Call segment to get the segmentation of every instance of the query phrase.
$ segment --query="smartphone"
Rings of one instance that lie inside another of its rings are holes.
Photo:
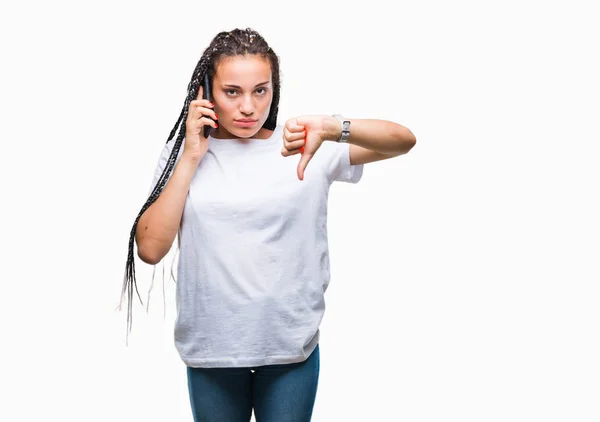
[[[208,76],[208,72],[207,72],[204,77],[203,84],[203,99],[207,99],[212,102],[211,84]],[[206,139],[209,135],[212,128],[212,127],[208,125],[207,125],[203,127],[204,132],[203,133]]]

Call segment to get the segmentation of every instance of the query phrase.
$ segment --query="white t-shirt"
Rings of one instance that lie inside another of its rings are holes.
[[[363,165],[350,166],[349,144],[325,141],[308,164],[303,182],[298,179],[296,171],[301,154],[288,157],[281,156],[283,125],[278,125],[269,139],[209,139],[209,149],[199,164],[190,186],[179,230],[179,255],[176,289],[177,314],[174,330],[175,347],[184,363],[192,367],[246,367],[301,362],[311,354],[319,341],[319,327],[325,310],[324,295],[330,279],[330,269],[327,235],[327,202],[330,185],[335,181],[357,183],[362,177]],[[156,185],[174,145],[173,139],[165,145],[157,165],[151,189]],[[185,148],[182,144],[178,159]]]

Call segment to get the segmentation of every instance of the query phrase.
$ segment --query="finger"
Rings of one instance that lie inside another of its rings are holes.
[[[216,128],[218,128],[218,124],[213,120],[207,117],[203,117],[198,120],[198,121],[202,123],[205,126],[210,126]]]
[[[307,119],[303,116],[301,116],[295,119],[295,123],[297,126],[304,127],[310,122],[310,119]]]
[[[306,132],[303,128],[303,130],[299,132],[292,132],[290,131],[286,128],[284,128],[284,139],[291,142],[291,141],[295,141],[300,139],[304,139],[306,136]]]
[[[214,108],[214,104],[210,101],[206,99],[201,99],[197,100],[193,100],[190,104],[190,107],[193,108],[199,107],[212,108],[210,109]]]
[[[298,177],[301,181],[304,180],[304,176],[305,170],[313,155],[312,153],[303,153],[301,156],[300,161],[298,165],[297,172]]]
[[[204,86],[200,85],[198,90],[198,94],[197,95],[196,100],[201,100],[203,96],[203,87]]]
[[[196,99],[198,100],[193,100],[190,104],[190,108],[194,109],[195,108],[201,106],[201,107],[210,108],[214,108],[214,104],[210,101],[207,99]]]
[[[289,119],[286,123],[285,127],[287,128],[290,133],[300,132],[304,130],[305,128],[304,126],[297,124],[296,119]]]
[[[289,150],[285,148],[284,147],[281,151],[281,154],[285,157],[286,157],[298,154],[302,152],[303,148],[300,148]]]
[[[193,110],[194,110],[194,116],[197,120],[203,116],[208,116],[212,118],[214,120],[218,120],[218,117],[215,111],[211,108],[205,107],[201,105],[196,105]]]
[[[285,141],[284,144],[285,148],[289,150],[298,149],[304,146],[305,145],[305,141],[304,139],[300,139],[292,142]]]

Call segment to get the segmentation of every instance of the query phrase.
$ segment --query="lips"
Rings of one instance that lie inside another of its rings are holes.
[[[245,119],[241,120],[236,120],[234,121],[234,125],[240,128],[251,128],[256,127],[257,121],[258,120],[248,119]]]

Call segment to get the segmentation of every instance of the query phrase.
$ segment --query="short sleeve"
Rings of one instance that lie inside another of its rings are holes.
[[[364,164],[354,165],[350,165],[350,144],[346,143],[339,143],[331,141],[324,141],[319,150],[316,154],[317,156],[320,152],[324,152],[325,166],[328,179],[330,184],[336,181],[351,183],[355,184],[359,182],[362,177]]]
[[[154,174],[150,189],[149,190],[148,195],[149,197],[157,184],[160,177],[162,173],[166,166],[173,149],[176,140],[171,140],[165,144],[162,150],[155,168]],[[183,144],[179,151],[179,153],[176,162],[179,160],[184,149]],[[169,177],[171,177],[172,171]]]

